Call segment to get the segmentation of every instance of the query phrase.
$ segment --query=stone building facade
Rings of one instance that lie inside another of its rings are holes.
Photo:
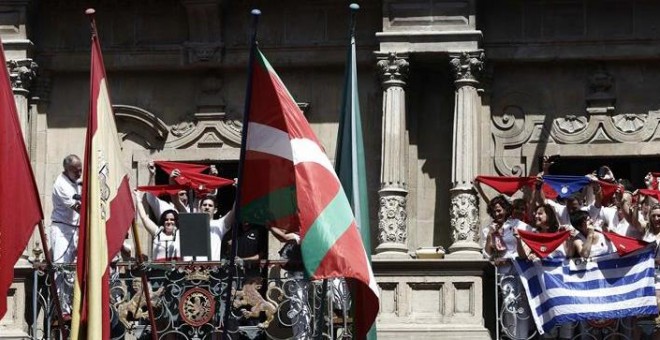
[[[607,159],[618,162],[620,172],[635,182],[652,166],[658,165],[660,104],[655,85],[660,86],[660,28],[656,19],[660,13],[660,2],[645,0],[497,0],[363,0],[357,23],[358,65],[372,222],[374,271],[381,289],[381,312],[378,319],[378,333],[382,339],[444,338],[494,338],[493,267],[480,256],[479,231],[485,216],[484,204],[473,190],[472,181],[477,174],[525,176],[536,173],[541,155],[558,153],[572,161],[565,171],[577,171]],[[0,34],[4,42],[21,122],[47,219],[51,210],[50,191],[63,157],[70,153],[83,154],[88,98],[90,43],[85,7],[95,7],[118,128],[123,139],[125,162],[132,171],[131,185],[146,184],[149,159],[217,163],[227,176],[236,176],[246,75],[249,10],[258,6],[263,13],[259,30],[259,45],[302,108],[331,158],[334,154],[347,40],[348,3],[326,0],[296,1],[168,0],[121,1],[7,0],[0,2]],[[25,310],[29,295],[30,262],[43,247],[35,236],[16,268],[16,283],[10,294],[10,310],[0,324],[0,337],[22,337],[29,333]],[[448,251],[445,259],[420,259],[423,249],[441,246]]]

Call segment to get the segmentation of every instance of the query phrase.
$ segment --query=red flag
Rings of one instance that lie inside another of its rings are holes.
[[[137,189],[141,191],[150,193],[157,197],[164,195],[173,195],[177,194],[180,190],[187,190],[187,187],[182,186],[178,185],[154,185],[150,186],[138,186]]]
[[[518,177],[496,176],[477,176],[475,181],[485,184],[491,187],[500,193],[510,196],[514,194],[519,190],[525,186],[533,186],[536,180],[536,177]]]
[[[639,189],[638,192],[643,195],[650,196],[654,198],[659,201],[660,201],[660,192],[659,190],[643,189]]]
[[[154,164],[160,167],[164,171],[168,174],[171,174],[174,169],[178,169],[183,173],[201,173],[209,169],[209,165],[197,164],[193,164],[177,162],[167,161],[154,161]]]
[[[74,301],[71,339],[109,339],[110,333],[108,264],[121,247],[135,213],[128,175],[123,165],[123,158],[121,154],[121,142],[118,135],[107,87],[107,81],[99,42],[93,22],[92,38],[90,92],[90,105],[86,141],[81,213],[79,235],[77,271],[74,287]]]
[[[569,231],[564,231],[553,233],[540,233],[530,232],[522,230],[517,230],[521,238],[530,249],[539,256],[545,258],[561,245],[570,235]]]
[[[235,182],[233,180],[211,175],[203,174],[202,172],[208,169],[209,165],[201,165],[175,162],[161,161],[155,161],[154,163],[163,169],[166,173],[171,174],[174,169],[179,169],[180,175],[173,180],[180,185],[195,190],[196,193],[206,193],[218,188],[231,185]]]
[[[0,115],[0,170],[0,190],[1,194],[0,208],[0,320],[7,311],[7,292],[13,280],[15,264],[24,250],[33,232],[34,228],[43,218],[43,214],[37,190],[18,118],[18,114],[11,87],[1,40],[0,43]]]
[[[645,247],[648,245],[648,242],[610,232],[603,232],[603,235],[616,247],[618,255],[623,256]]]
[[[605,181],[599,180],[600,188],[601,186],[603,204],[607,204],[612,201],[613,198],[619,188],[623,191],[623,187],[620,184],[607,182]]]

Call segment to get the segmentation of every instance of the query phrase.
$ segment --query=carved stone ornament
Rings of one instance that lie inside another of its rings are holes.
[[[385,59],[380,59],[377,63],[379,70],[379,74],[384,87],[387,87],[392,85],[405,86],[408,75],[409,68],[409,64],[405,57],[399,56],[394,52],[390,52]]]
[[[405,244],[407,240],[407,236],[406,221],[407,217],[406,208],[406,197],[397,195],[388,195],[380,198],[379,219],[379,233],[378,237],[379,243],[392,243]]]
[[[614,111],[616,99],[614,87],[615,85],[614,77],[609,73],[603,65],[599,65],[589,77],[588,81],[586,98],[587,112],[591,114],[600,113],[606,113]]]
[[[171,134],[176,137],[180,137],[184,135],[192,129],[193,129],[195,125],[191,120],[192,117],[187,117],[187,119],[173,125],[170,130]]]
[[[478,51],[474,52],[465,52],[455,55],[450,55],[451,58],[450,62],[456,81],[461,81],[465,80],[472,81],[477,81],[477,79],[484,67],[483,62],[485,55],[482,51]]]
[[[647,118],[647,114],[618,114],[620,115],[613,116],[612,119],[615,127],[620,131],[626,133],[632,133],[641,130],[644,126],[646,122]]]
[[[581,156],[589,152],[586,145],[620,143],[656,143],[660,138],[657,132],[660,125],[660,110],[652,110],[640,113],[625,113],[614,115],[603,113],[585,115],[572,113],[560,115],[553,112],[532,111],[528,108],[538,106],[536,100],[542,95],[528,92],[512,92],[502,95],[493,105],[491,130],[494,147],[493,161],[496,172],[504,176],[528,176],[532,169],[535,169],[534,160],[538,158],[534,153],[538,144],[552,148],[554,152],[560,152],[567,155],[573,152],[572,156]],[[629,149],[623,148],[611,148],[611,155],[626,156]],[[654,147],[643,147],[640,151],[645,155],[655,155]]]
[[[173,138],[164,143],[166,148],[181,149],[195,145],[200,148],[206,148],[221,147],[225,144],[233,146],[240,146],[241,132],[242,126],[240,122],[227,119],[224,112],[198,112],[194,114],[186,116],[183,120],[171,127],[170,131]]]
[[[452,196],[451,200],[450,217],[452,232],[452,238],[453,242],[466,241],[476,242],[479,234],[479,221],[477,199],[476,195],[471,192],[462,192]]]
[[[571,134],[577,133],[585,129],[588,123],[588,117],[571,115],[564,116],[566,117],[556,119],[555,122],[557,128],[566,133]]]
[[[23,59],[19,60],[11,60],[7,61],[7,66],[9,70],[10,76],[11,85],[13,89],[29,90],[32,83],[36,78],[38,69],[38,64],[31,59]]]

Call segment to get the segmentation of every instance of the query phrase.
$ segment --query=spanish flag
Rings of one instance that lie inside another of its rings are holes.
[[[74,292],[71,339],[110,339],[109,299],[109,274],[108,263],[120,249],[135,213],[127,172],[123,165],[121,142],[118,135],[107,87],[107,81],[98,37],[93,17],[92,28],[90,103],[86,140],[82,194],[82,202],[77,259],[77,274],[74,287]],[[91,16],[94,10],[88,10],[87,14]]]

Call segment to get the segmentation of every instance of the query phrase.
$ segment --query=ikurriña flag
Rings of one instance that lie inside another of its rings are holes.
[[[1,320],[7,311],[7,292],[13,280],[14,274],[14,266],[23,252],[36,226],[43,218],[40,200],[26,148],[10,83],[2,42],[0,41],[0,111],[0,193],[2,193],[0,201],[0,317]]]
[[[258,48],[253,62],[248,117],[246,147],[242,173],[239,177],[241,222],[278,226],[300,234],[304,268],[307,274],[313,279],[340,277],[351,279],[364,288],[365,298],[358,306],[356,324],[357,338],[362,339],[373,323],[379,308],[378,291],[351,206],[329,159],[306,119],[287,89]]]
[[[123,163],[121,142],[117,130],[108,90],[107,80],[98,37],[93,23],[92,40],[90,90],[90,102],[85,151],[82,194],[82,202],[77,259],[77,273],[74,286],[74,302],[71,339],[109,339],[110,335],[108,264],[121,247],[135,214],[135,209],[129,184],[129,178]]]

